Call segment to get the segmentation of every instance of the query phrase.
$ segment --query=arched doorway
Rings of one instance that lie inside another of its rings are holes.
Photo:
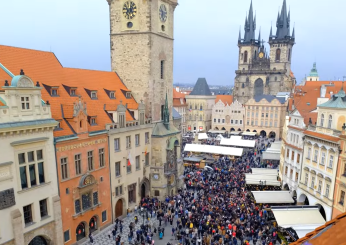
[[[303,205],[309,205],[309,201],[307,196],[305,194],[301,194],[298,199],[298,202]]]
[[[287,183],[284,185],[284,190],[289,191],[289,187]]]
[[[142,199],[146,197],[146,187],[144,183],[142,183],[141,188],[141,197]]]
[[[263,95],[264,88],[264,84],[262,79],[260,78],[259,78],[255,81],[254,86],[254,94],[255,96],[262,95]]]
[[[262,137],[266,137],[267,134],[266,133],[263,129],[260,133],[260,134]]]
[[[89,224],[89,233],[91,233],[98,229],[97,226],[97,218],[98,217],[94,216],[90,219]]]
[[[239,132],[242,131],[239,127],[238,130]]]
[[[293,190],[292,195],[292,197],[296,199],[297,198],[297,194],[296,190]]]
[[[247,128],[246,132],[250,132],[249,128],[248,130]]]
[[[172,188],[171,192],[171,196],[174,196],[174,190]]]
[[[44,237],[40,236],[38,236],[34,237],[30,242],[29,245],[48,245],[48,243]]]
[[[76,240],[78,241],[84,238],[85,238],[86,234],[85,228],[85,224],[82,222],[77,226],[76,233]]]
[[[214,130],[219,130],[219,128],[217,127],[215,127]]]
[[[232,132],[235,131],[234,127],[233,129],[232,127],[230,131]]]
[[[257,130],[253,130],[253,132],[257,132]]]
[[[222,130],[226,130],[225,127],[222,127]]]
[[[276,133],[272,131],[269,133],[269,138],[275,138],[276,137]]]
[[[115,217],[117,218],[123,215],[123,200],[121,199],[119,199],[116,204],[115,209]]]
[[[317,207],[318,205],[319,211],[324,219],[326,220],[326,214],[324,208],[321,204],[316,204]]]

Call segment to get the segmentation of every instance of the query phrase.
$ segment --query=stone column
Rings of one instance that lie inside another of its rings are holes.
[[[24,231],[23,226],[22,215],[18,208],[14,210],[12,212],[11,210],[12,226],[14,238],[14,244],[17,245],[23,245],[25,244],[24,240],[23,229]]]
[[[61,210],[60,197],[57,195],[52,198],[53,204],[54,223],[54,227],[55,229],[54,234],[55,232],[54,239],[54,243],[55,245],[64,244],[63,235],[62,221]],[[70,237],[73,233],[70,232]]]

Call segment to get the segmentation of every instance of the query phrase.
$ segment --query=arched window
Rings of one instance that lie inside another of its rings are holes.
[[[246,50],[244,53],[244,63],[247,63],[248,56],[248,52]]]
[[[242,84],[242,88],[245,88],[245,84],[243,82]]]
[[[257,56],[257,51],[255,50],[254,57],[256,60]]]
[[[280,61],[281,50],[279,49],[277,49],[276,52],[276,61]]]
[[[246,80],[247,83],[249,83],[249,77],[247,77]]]
[[[332,124],[332,115],[329,115],[328,125],[328,129],[329,127],[331,130]]]
[[[202,115],[200,115],[200,121],[202,121]]]
[[[242,92],[243,97],[244,96],[244,92]]]
[[[83,124],[82,120],[80,120],[80,128],[82,128]]]
[[[195,110],[197,110],[197,104],[195,104]]]
[[[201,103],[200,108],[200,110],[203,110],[203,105]]]
[[[323,127],[324,121],[324,113],[323,115],[322,113],[321,118],[320,126]]]
[[[277,77],[275,75],[275,81],[277,81]]]
[[[290,61],[291,55],[291,49],[289,49],[288,52],[288,61]]]

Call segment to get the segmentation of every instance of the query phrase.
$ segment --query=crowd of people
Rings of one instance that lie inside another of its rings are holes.
[[[202,170],[193,165],[185,168],[184,176],[185,186],[174,196],[168,196],[164,201],[160,201],[156,198],[147,197],[142,199],[135,211],[134,220],[130,225],[130,231],[127,238],[130,243],[137,244],[154,244],[154,238],[160,239],[164,236],[171,235],[174,240],[166,245],[184,244],[189,245],[219,245],[223,244],[234,245],[243,244],[268,245],[278,244],[278,232],[275,222],[271,219],[268,205],[256,204],[250,190],[267,189],[280,189],[280,187],[256,186],[246,186],[245,179],[245,173],[250,173],[253,167],[270,167],[261,164],[261,151],[270,146],[271,140],[262,137],[257,139],[255,148],[246,152],[240,159],[230,159],[223,155],[213,163],[208,170]],[[116,237],[117,229],[121,229],[121,221],[117,219],[113,239],[120,245],[120,236]],[[146,222],[136,226],[138,216],[145,217]],[[158,219],[158,228],[149,221],[151,219]],[[168,223],[172,226],[170,231],[164,231]],[[270,168],[277,168],[276,164],[271,164]]]

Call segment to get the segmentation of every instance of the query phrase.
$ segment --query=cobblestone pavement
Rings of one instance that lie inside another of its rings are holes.
[[[97,234],[94,235],[94,241],[93,245],[115,245],[115,241],[112,238],[111,232],[115,226],[113,224],[108,227]],[[165,227],[165,234],[162,240],[159,239],[157,233],[153,239],[155,241],[155,245],[165,245],[169,242],[174,245],[178,245],[178,241],[172,237],[171,233],[172,225],[171,227],[168,221],[166,228],[164,225],[164,222],[162,222],[162,227]],[[129,226],[131,222],[134,222],[134,213],[129,216],[122,219],[123,223],[123,232],[120,234],[121,238],[121,242],[124,242],[124,245],[131,245],[128,241]],[[149,222],[152,227],[159,227],[159,221],[155,218],[151,218]],[[140,225],[143,224],[143,219],[138,214],[137,216],[139,220],[135,228],[135,231],[140,228]],[[89,238],[86,242],[82,243],[82,245],[91,245]],[[119,227],[116,234],[119,235]],[[249,244],[253,245],[252,240]],[[256,245],[260,245],[259,241]],[[275,245],[279,245],[278,241]],[[175,222],[174,220],[173,224],[174,226]],[[237,242],[240,245],[240,241]],[[109,234],[111,238],[108,237]]]

